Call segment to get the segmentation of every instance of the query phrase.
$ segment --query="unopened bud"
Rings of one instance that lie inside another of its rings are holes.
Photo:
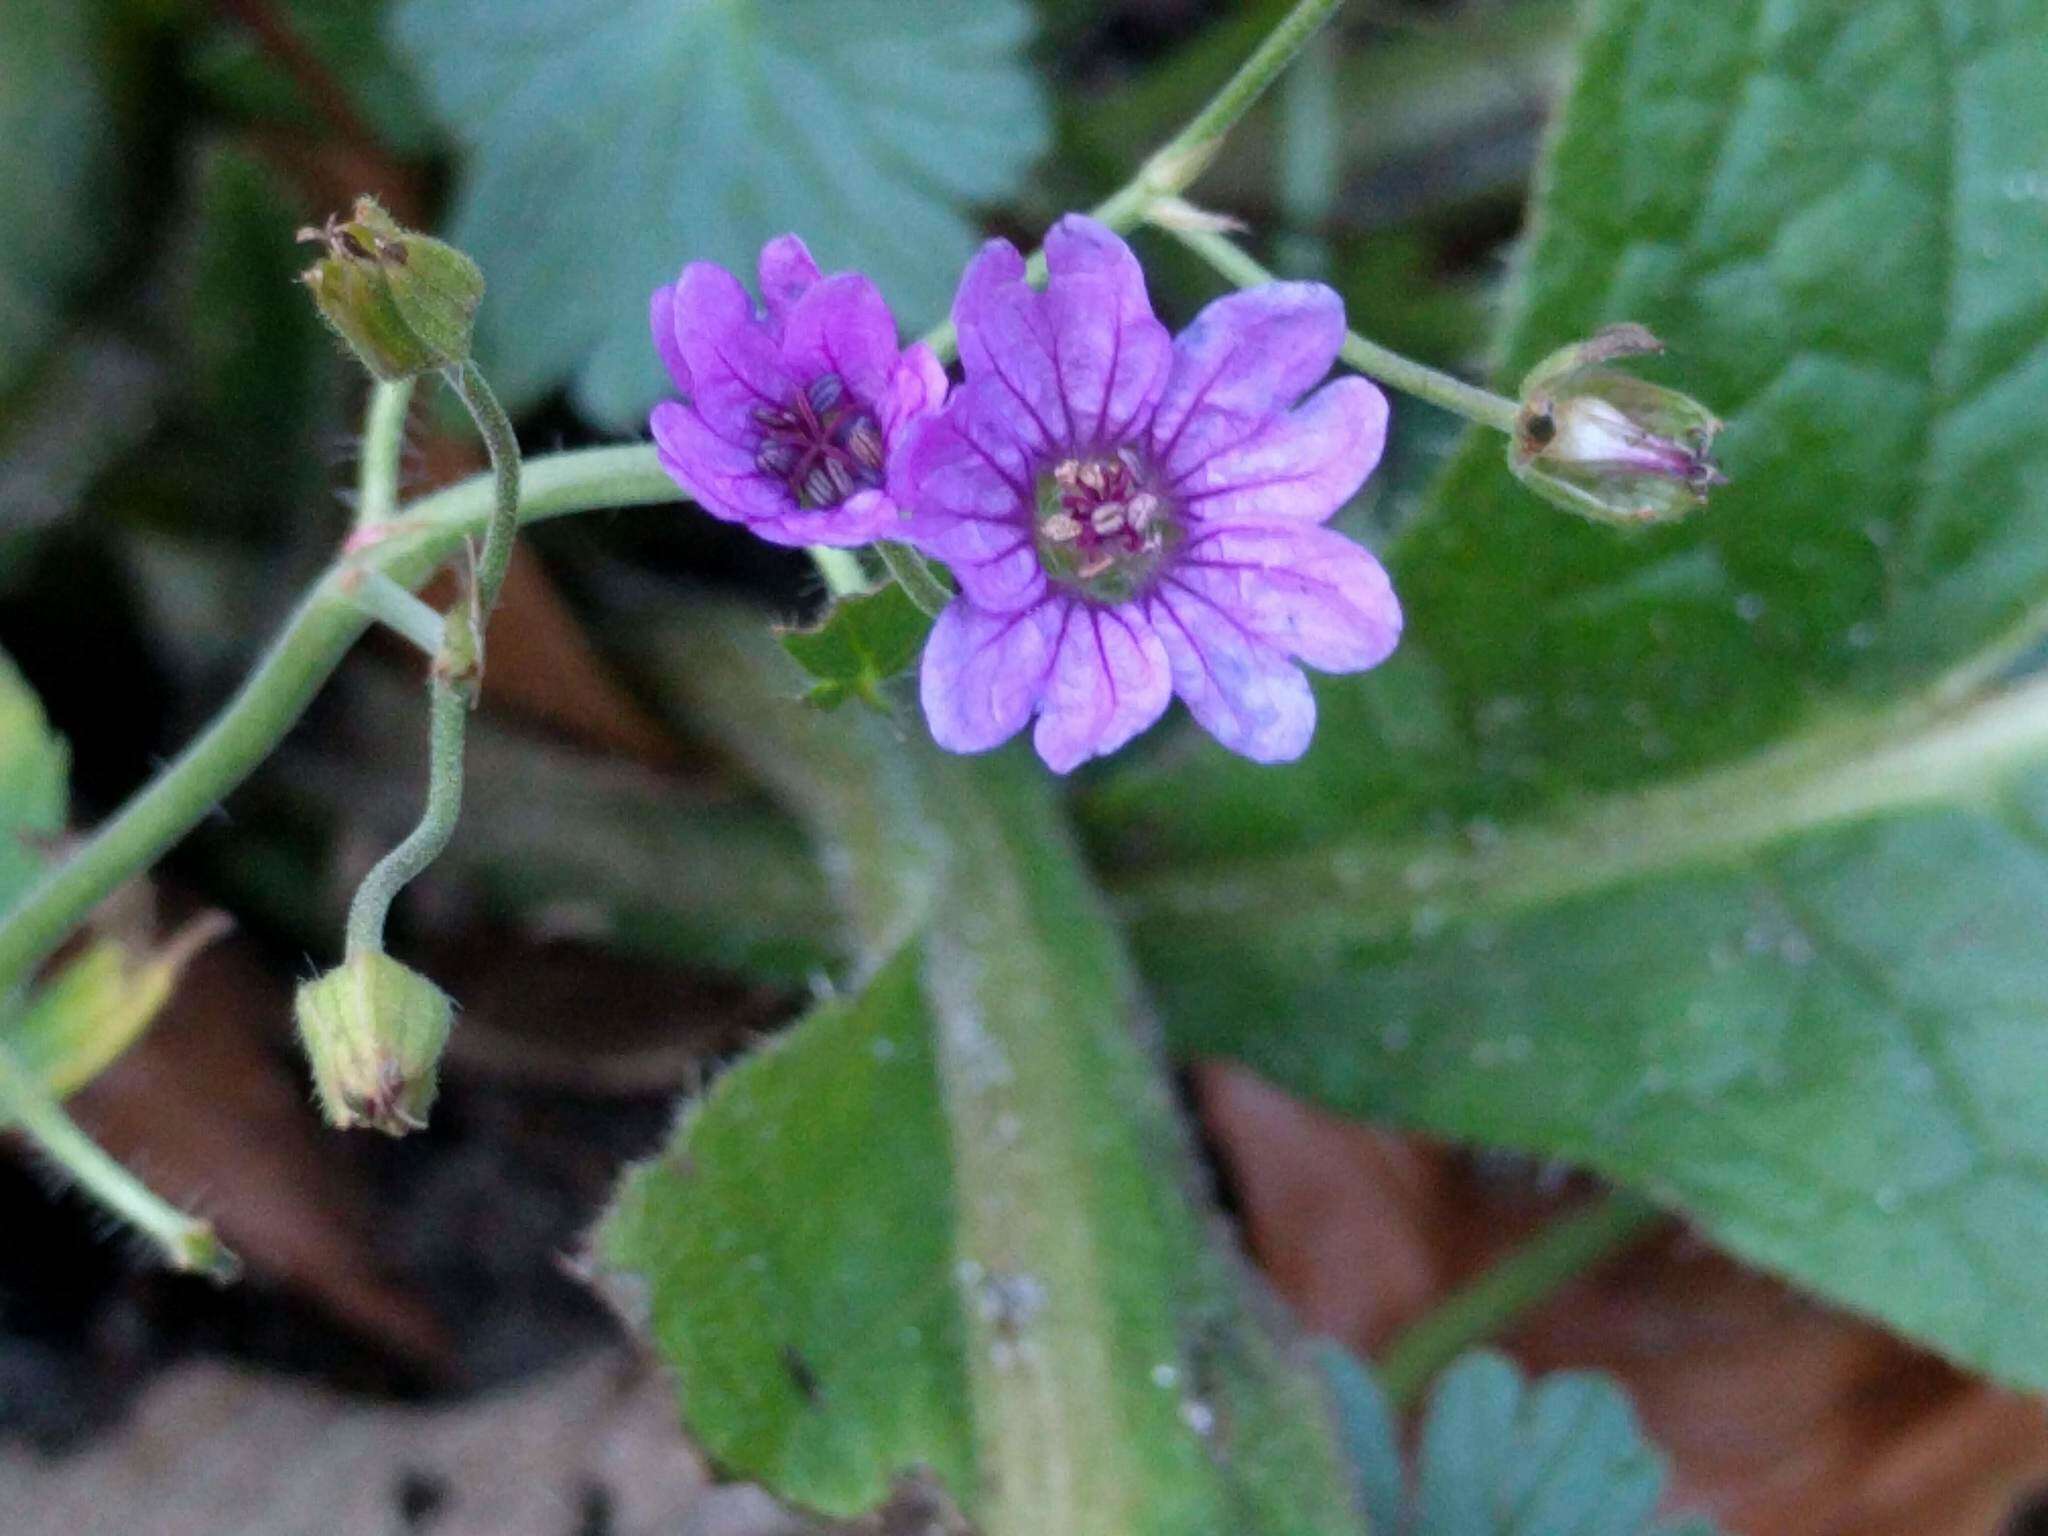
[[[381,952],[361,951],[323,975],[301,985],[294,1003],[297,1023],[324,1116],[335,1128],[373,1127],[395,1136],[423,1128],[437,1089],[437,1066],[452,1025],[453,1002],[430,981]]]
[[[302,275],[323,317],[377,378],[392,381],[460,364],[469,357],[474,318],[485,287],[477,265],[453,246],[399,226],[371,197],[357,200],[350,218],[331,217],[323,227],[299,230],[299,240],[324,245],[326,253]]]
[[[1510,451],[1511,469],[1527,487],[1553,504],[1599,521],[1632,525],[1675,520],[1705,504],[1711,488],[1725,482],[1710,453],[1722,423],[1693,398],[1606,366],[1617,358],[1660,352],[1663,345],[1641,325],[1616,325],[1550,355],[1527,375]]]

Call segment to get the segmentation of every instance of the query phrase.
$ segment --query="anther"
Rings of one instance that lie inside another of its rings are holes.
[[[880,470],[883,462],[883,444],[880,434],[872,423],[862,418],[848,431],[845,442],[846,449],[860,464],[871,470]]]
[[[837,405],[844,395],[844,386],[838,375],[828,373],[820,376],[809,385],[806,393],[812,407],[821,414],[828,412]]]
[[[1073,514],[1062,511],[1045,518],[1040,525],[1040,533],[1047,542],[1056,544],[1072,542],[1080,537],[1082,530],[1080,521]]]
[[[779,477],[787,477],[795,468],[798,462],[798,451],[794,445],[779,439],[769,439],[760,444],[755,457],[756,467],[766,473]]]
[[[1123,530],[1125,525],[1124,504],[1116,501],[1109,501],[1099,504],[1089,512],[1089,525],[1098,536],[1107,537]]]

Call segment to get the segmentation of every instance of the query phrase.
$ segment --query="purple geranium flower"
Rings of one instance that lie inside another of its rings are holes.
[[[899,350],[895,321],[873,282],[856,272],[822,276],[802,240],[786,234],[763,247],[758,266],[764,309],[759,314],[737,278],[716,264],[693,263],[651,298],[654,343],[685,402],[665,401],[654,408],[650,422],[662,467],[707,510],[778,544],[856,545],[892,535],[901,518],[885,487],[887,460],[912,422],[941,405],[946,389],[945,371],[923,343]]]
[[[922,659],[921,697],[935,740],[952,751],[984,751],[1011,737],[1035,714],[1037,752],[1058,772],[1115,749],[1155,722],[1177,692],[1203,726],[1228,748],[1262,762],[1298,757],[1314,731],[1315,702],[1297,661],[1337,673],[1373,667],[1394,649],[1402,619],[1384,570],[1367,550],[1319,525],[1354,493],[1380,458],[1388,416],[1384,396],[1364,378],[1344,377],[1295,402],[1330,370],[1345,332],[1340,299],[1322,284],[1276,283],[1216,300],[1175,340],[1151,313],[1141,270],[1125,243],[1099,222],[1070,214],[1047,237],[1048,281],[1042,294],[1025,285],[1023,260],[1007,241],[986,244],[965,273],[953,309],[966,377],[941,412],[918,422],[891,463],[891,494],[914,513],[908,538],[953,569],[962,594],[940,615]]]

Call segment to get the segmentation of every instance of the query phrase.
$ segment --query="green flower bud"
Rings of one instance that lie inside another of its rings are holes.
[[[1603,522],[1632,525],[1675,520],[1705,504],[1711,488],[1726,481],[1711,458],[1711,444],[1723,425],[1702,404],[1676,391],[1651,384],[1607,366],[1616,358],[1662,352],[1662,342],[1640,325],[1616,325],[1550,355],[1527,375],[1509,453],[1511,470],[1532,491],[1560,508]]]
[[[475,313],[485,290],[482,274],[474,262],[455,247],[401,227],[370,197],[359,198],[350,218],[331,217],[323,227],[301,229],[298,239],[323,245],[326,252],[303,276],[323,317],[377,378],[390,381],[458,365],[469,357]]]
[[[430,981],[381,952],[363,951],[297,990],[295,1010],[300,1036],[310,1061],[316,1093],[328,1122],[340,1130],[367,1125],[395,1136],[423,1128],[437,1089],[437,1066],[452,1025],[453,1002]]]

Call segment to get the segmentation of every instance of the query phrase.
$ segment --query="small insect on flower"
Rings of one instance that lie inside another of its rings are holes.
[[[1046,239],[1049,279],[1042,293],[1025,284],[1023,259],[1006,241],[987,244],[966,271],[953,309],[966,377],[940,412],[917,422],[890,463],[890,492],[912,513],[909,540],[952,568],[961,592],[939,617],[922,658],[921,698],[935,740],[952,751],[984,751],[1010,738],[1035,716],[1035,747],[1056,772],[1114,750],[1157,721],[1175,694],[1223,745],[1262,762],[1298,757],[1312,736],[1316,706],[1300,664],[1341,673],[1374,667],[1395,648],[1402,617],[1384,570],[1367,550],[1321,525],[1356,491],[1381,457],[1388,406],[1376,386],[1355,376],[1322,385],[1346,332],[1340,299],[1319,283],[1275,283],[1215,301],[1177,339],[1152,315],[1140,266],[1124,242],[1096,220],[1065,217]]]
[[[704,509],[774,542],[793,545],[859,545],[896,534],[901,517],[885,486],[889,456],[911,424],[943,403],[947,380],[934,354],[922,343],[901,349],[892,315],[872,281],[854,272],[822,276],[802,240],[786,234],[763,248],[758,269],[763,306],[758,310],[732,273],[709,263],[693,263],[651,299],[654,343],[683,399],[657,404],[649,421],[663,468]]]

